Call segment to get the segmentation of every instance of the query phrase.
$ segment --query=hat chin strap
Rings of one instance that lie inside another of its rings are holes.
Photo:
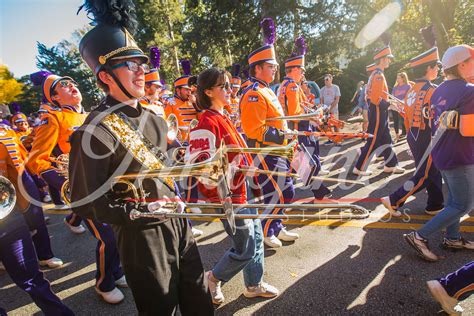
[[[113,79],[122,92],[123,93],[130,99],[137,99],[136,97],[132,96],[132,94],[128,92],[128,91],[122,84],[115,74],[113,73],[112,69],[109,65],[105,65],[104,69],[106,70],[106,71]]]

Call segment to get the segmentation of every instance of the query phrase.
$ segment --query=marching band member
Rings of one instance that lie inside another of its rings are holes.
[[[82,216],[95,219],[113,227],[116,234],[122,265],[140,315],[171,315],[177,313],[178,306],[182,315],[213,315],[214,309],[204,278],[204,271],[197,246],[187,220],[182,218],[130,220],[129,212],[136,209],[147,211],[151,205],[138,205],[132,197],[110,189],[115,175],[134,174],[146,169],[158,169],[164,166],[162,160],[158,159],[157,154],[166,152],[167,138],[167,129],[165,120],[144,108],[136,101],[144,96],[144,74],[148,67],[148,58],[138,46],[129,31],[136,23],[133,1],[119,1],[87,0],[84,5],[87,11],[95,17],[96,26],[83,36],[79,45],[80,54],[96,76],[99,85],[106,93],[106,97],[88,116],[83,126],[74,133],[71,138],[70,173],[72,203],[74,211]],[[147,200],[155,201],[152,206],[170,199],[177,202],[181,212],[182,204],[176,194],[175,184],[171,178],[143,179],[142,185],[147,194]]]
[[[42,177],[48,184],[59,191],[66,180],[54,166],[50,157],[54,149],[62,154],[69,154],[71,149],[70,139],[73,132],[81,126],[87,116],[82,106],[82,95],[71,77],[62,77],[47,73],[41,73],[36,75],[44,75],[44,81],[42,87],[45,98],[56,107],[50,108],[48,113],[43,114],[41,123],[36,129],[36,133],[27,166]],[[116,240],[111,226],[92,219],[83,220],[92,235],[97,240],[96,255],[96,291],[107,303],[116,304],[124,299],[123,293],[116,286],[127,287],[126,281],[121,270]],[[86,231],[81,224],[82,218],[74,212],[65,218],[65,222],[72,232],[77,234]]]
[[[431,103],[431,97],[436,87],[430,82],[437,77],[439,70],[439,58],[437,46],[411,59],[409,65],[416,77],[415,84],[407,93],[405,99],[405,122],[408,128],[407,139],[408,144],[415,160],[416,170],[413,176],[396,191],[389,196],[382,198],[382,202],[392,215],[397,216],[403,215],[397,209],[403,206],[408,197],[426,188],[428,194],[428,198],[425,212],[433,216],[443,209],[443,198],[441,174],[432,162],[431,152],[431,118],[425,113],[430,113]]]
[[[0,175],[6,178],[14,185],[16,192],[16,204],[14,210],[5,216],[0,218],[0,260],[14,283],[28,294],[45,315],[75,315],[53,292],[48,281],[44,277],[39,268],[37,256],[30,232],[21,213],[29,207],[28,199],[22,194],[23,190],[19,186],[17,181],[21,178],[15,165],[6,146],[0,142]],[[8,197],[3,195],[7,194],[2,191],[0,198],[1,202]],[[6,315],[6,313],[0,306],[0,315]]]
[[[268,85],[274,80],[278,65],[273,44],[275,38],[273,21],[269,19],[264,19],[261,24],[264,30],[265,46],[259,48],[251,53],[248,58],[252,83],[244,91],[240,102],[241,118],[243,131],[248,138],[247,142],[250,147],[282,146],[287,144],[287,137],[280,132],[288,127],[286,122],[281,120],[275,121],[265,121],[269,118],[284,116],[283,109],[276,96]],[[258,175],[258,180],[264,195],[264,203],[269,204],[291,202],[295,196],[294,187],[292,178],[262,175]],[[298,234],[286,230],[280,220],[263,220],[262,225],[264,232],[264,243],[270,247],[277,248],[282,246],[280,239],[286,241],[293,241],[299,238]],[[288,172],[290,167],[290,162],[283,157],[268,155],[264,157],[257,155],[254,159],[255,164],[263,169]],[[282,209],[276,208],[270,212],[274,214],[280,213]]]
[[[32,239],[35,246],[40,265],[55,268],[63,265],[63,261],[55,257],[52,250],[49,234],[45,221],[43,210],[40,204],[40,193],[30,173],[24,168],[27,152],[14,130],[7,126],[0,124],[0,143],[5,145],[16,169],[21,178],[21,188],[22,192],[26,192],[28,198],[34,201],[23,215],[32,233]]]
[[[379,147],[382,151],[381,154],[384,158],[385,162],[384,172],[389,173],[403,173],[405,170],[397,165],[398,161],[395,152],[393,151],[391,138],[388,125],[388,88],[383,71],[388,68],[391,62],[394,57],[391,52],[390,46],[386,46],[378,51],[374,57],[376,68],[372,73],[369,78],[366,89],[366,97],[369,104],[369,118],[368,133],[372,134],[364,146],[352,172],[357,175],[371,175],[373,171],[367,170],[368,165],[373,154]]]
[[[182,140],[186,140],[189,132],[185,130],[193,119],[197,119],[197,111],[193,104],[195,101],[195,97],[192,93],[192,89],[188,81],[191,77],[191,67],[188,60],[182,60],[181,63],[184,75],[176,79],[174,82],[175,93],[172,99],[166,104],[165,109],[166,117],[172,113],[177,116],[179,128],[185,128],[181,130]]]
[[[278,95],[279,101],[283,106],[286,115],[291,116],[305,114],[304,105],[308,103],[307,98],[301,87],[301,83],[305,73],[304,60],[304,56],[306,51],[306,47],[303,37],[298,37],[295,42],[295,50],[291,57],[285,61],[285,71],[286,75],[281,83]],[[319,141],[313,136],[298,136],[298,142],[305,145],[308,150],[311,151],[312,157],[316,165],[315,175],[321,170],[321,164],[319,154]],[[313,128],[309,121],[288,122],[289,128],[301,131],[306,131],[313,132]],[[329,189],[321,183],[315,184],[319,187],[312,189],[315,198],[320,200],[330,193]]]
[[[234,64],[232,67],[232,77],[230,81],[231,92],[230,99],[230,103],[229,101],[231,111],[230,114],[232,114],[240,116],[239,103],[240,99],[238,95],[239,90],[240,92],[241,86],[241,78],[239,77],[240,69],[240,64]]]
[[[139,101],[142,106],[148,108],[153,112],[158,115],[164,118],[165,117],[164,108],[163,104],[160,102],[159,97],[161,91],[163,87],[163,85],[160,80],[159,72],[158,70],[160,66],[160,50],[156,47],[150,47],[150,63],[152,67],[145,75],[145,96]]]
[[[434,92],[431,97],[431,103],[434,110],[433,127],[436,131],[433,137],[431,155],[434,165],[441,173],[444,180],[448,187],[449,195],[444,209],[419,229],[404,236],[409,245],[413,247],[422,258],[428,261],[436,261],[440,258],[429,249],[427,239],[436,232],[446,228],[446,236],[443,240],[443,247],[452,249],[474,250],[474,242],[466,240],[460,235],[460,218],[471,211],[474,207],[474,119],[474,85],[468,82],[474,77],[474,48],[467,45],[458,45],[447,49],[442,58],[443,69],[447,79]],[[454,122],[449,121],[446,117],[450,111],[457,115]]]
[[[264,269],[264,257],[263,234],[260,219],[236,219],[235,223],[237,227],[235,235],[231,233],[228,222],[223,220],[224,227],[232,241],[232,246],[217,263],[212,270],[206,273],[208,284],[214,304],[223,304],[224,296],[221,290],[221,282],[227,282],[238,273],[243,271],[245,285],[244,296],[249,297],[265,297],[270,298],[278,295],[278,290],[272,286],[262,281]],[[214,68],[202,72],[198,78],[197,94],[199,107],[203,111],[198,126],[190,132],[190,157],[196,157],[192,160],[206,160],[221,146],[221,142],[230,147],[247,147],[245,142],[232,122],[223,112],[224,107],[229,102],[231,90],[228,77],[224,71]],[[244,174],[238,173],[232,179],[231,189],[232,202],[238,204],[247,203],[247,188]],[[236,167],[243,166],[251,166],[252,157],[248,154],[241,154],[229,153],[228,158]],[[211,200],[219,199],[215,188],[203,189],[204,194]],[[237,214],[258,214],[257,209],[240,209]]]

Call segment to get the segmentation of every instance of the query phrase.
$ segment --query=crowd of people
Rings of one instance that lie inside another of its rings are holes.
[[[173,314],[179,309],[183,315],[213,315],[214,306],[225,302],[222,286],[242,270],[244,278],[243,296],[271,298],[279,296],[279,290],[264,281],[264,246],[282,248],[282,241],[296,241],[301,236],[286,229],[281,219],[257,218],[221,220],[232,244],[210,271],[205,272],[194,236],[199,233],[186,218],[167,216],[169,212],[185,212],[186,203],[203,201],[202,208],[209,202],[237,205],[251,203],[257,198],[276,207],[265,210],[265,214],[284,214],[278,204],[291,203],[295,198],[295,178],[288,175],[296,167],[282,155],[251,154],[246,148],[282,148],[298,142],[308,157],[312,175],[323,175],[317,135],[327,135],[328,143],[339,145],[339,104],[341,93],[331,74],[326,74],[318,103],[304,76],[306,47],[301,37],[296,40],[294,52],[283,62],[285,75],[276,95],[270,87],[279,66],[274,52],[275,28],[271,19],[263,19],[264,45],[248,54],[249,77],[242,81],[237,67],[231,73],[212,67],[192,77],[189,65],[183,64],[184,74],[173,81],[174,94],[170,95],[159,76],[160,52],[155,46],[147,56],[135,43],[131,34],[133,24],[128,11],[117,7],[96,6],[88,1],[84,8],[95,17],[96,26],[83,36],[79,47],[80,53],[106,96],[89,114],[84,111],[81,92],[74,78],[42,71],[31,75],[32,82],[41,86],[44,99],[38,112],[27,116],[18,110],[0,125],[0,175],[16,188],[17,200],[12,213],[0,214],[0,260],[14,282],[29,294],[46,315],[73,315],[72,311],[54,294],[39,267],[58,268],[64,263],[53,254],[41,202],[51,202],[63,208],[71,208],[71,212],[63,221],[71,233],[80,234],[88,230],[97,241],[95,253],[97,265],[95,290],[107,303],[116,304],[125,299],[120,287],[130,287],[139,315]],[[388,113],[392,114],[396,142],[405,135],[417,169],[399,190],[380,200],[392,216],[402,216],[400,210],[408,197],[422,190],[428,191],[426,213],[433,216],[421,229],[404,235],[408,244],[426,261],[436,261],[440,258],[429,248],[427,238],[446,228],[443,247],[474,251],[474,243],[460,236],[460,219],[474,208],[474,49],[466,44],[448,48],[440,61],[436,46],[411,59],[408,66],[416,80],[409,81],[406,72],[399,72],[393,91],[389,92],[384,73],[394,58],[389,45],[375,52],[373,64],[367,66],[368,82],[359,82],[352,101],[363,116],[363,130],[368,134],[352,171],[356,176],[369,176],[374,172],[368,168],[376,155],[383,160],[379,166],[386,174],[406,172],[399,166],[389,128]],[[182,179],[166,176],[140,178],[141,196],[119,177],[167,168],[170,152],[184,147],[186,152],[181,158],[189,165],[210,161],[221,149],[235,147],[243,150],[225,153],[233,171],[217,182],[189,176]],[[453,312],[456,304],[473,290],[474,263],[470,262],[459,270],[442,278],[428,282],[429,289],[446,311]],[[305,188],[313,193],[315,204],[330,201],[331,191],[321,182],[309,182]],[[173,116],[177,121],[176,135],[170,135],[166,120]],[[258,215],[257,208],[238,208],[238,214]],[[441,65],[446,78],[438,87],[432,83],[438,76]],[[131,215],[153,212],[160,211],[161,216],[137,218]],[[442,178],[448,189],[448,197],[443,199]],[[9,199],[7,191],[2,193],[2,203]],[[333,121],[329,131],[322,125]]]

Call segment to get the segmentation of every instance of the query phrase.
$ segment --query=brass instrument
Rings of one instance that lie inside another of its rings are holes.
[[[292,155],[293,149],[296,141],[285,147],[245,148],[231,148],[222,144],[217,153],[208,160],[192,164],[164,168],[157,170],[150,170],[139,173],[117,176],[112,183],[112,191],[116,183],[125,184],[127,188],[126,192],[131,192],[135,201],[145,201],[146,194],[140,184],[140,180],[148,178],[183,177],[192,176],[205,179],[205,181],[214,183],[217,187],[222,204],[187,204],[188,207],[216,208],[225,210],[225,214],[194,214],[178,213],[168,211],[178,208],[172,204],[164,209],[147,212],[141,212],[134,209],[130,214],[131,220],[144,217],[155,218],[166,217],[170,218],[179,217],[201,217],[224,218],[228,220],[233,232],[235,232],[235,218],[256,218],[257,215],[240,215],[234,211],[234,208],[252,207],[263,208],[321,209],[346,209],[351,211],[335,215],[331,214],[275,215],[258,215],[258,218],[285,219],[289,218],[298,219],[314,219],[329,218],[346,219],[365,218],[369,216],[369,211],[359,205],[334,203],[330,204],[321,203],[315,204],[303,204],[299,203],[289,204],[273,204],[269,205],[257,204],[233,205],[230,199],[229,180],[226,176],[231,170],[225,153],[230,152],[281,155],[288,157]],[[298,177],[298,175],[284,172],[280,173],[258,169],[248,169],[239,167],[238,171],[244,172]],[[132,181],[139,181],[138,188]]]
[[[16,202],[16,192],[15,188],[9,179],[3,176],[0,176],[0,220],[4,219],[7,216],[12,212],[15,206]]]
[[[55,163],[59,173],[66,178],[66,180],[61,187],[60,193],[61,197],[66,204],[69,205],[71,204],[70,189],[70,185],[68,177],[69,155],[67,154],[62,154],[55,158],[51,158],[51,161]]]
[[[269,118],[266,119],[266,121],[276,121],[280,120],[299,121],[305,120],[320,119],[321,117],[321,113],[319,112],[311,112],[313,113],[301,114],[302,115],[285,116]]]
[[[170,114],[166,119],[167,124],[168,128],[167,136],[168,140],[172,142],[173,141],[179,138],[180,131],[178,125],[178,120],[175,114]]]
[[[388,97],[391,102],[392,100],[392,104],[394,105],[396,111],[402,115],[406,114],[405,113],[405,111],[403,107],[405,104],[405,102],[399,99],[393,95],[385,91],[384,92]]]

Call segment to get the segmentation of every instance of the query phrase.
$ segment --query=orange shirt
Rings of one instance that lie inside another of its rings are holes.
[[[377,68],[377,69],[373,71],[369,78],[366,89],[366,100],[371,103],[378,106],[382,100],[389,102],[388,101],[388,88],[384,74],[381,69]]]
[[[269,141],[273,138],[267,136],[270,127],[281,130],[286,130],[287,126],[286,121],[283,120],[267,121],[268,118],[279,117],[284,115],[282,107],[273,91],[263,81],[256,81],[252,86],[247,89],[241,99],[240,104],[242,127],[245,134],[249,139],[255,140],[266,145],[277,146],[282,144]],[[283,144],[287,142],[283,141]]]
[[[25,159],[27,155],[27,151],[21,142],[16,132],[8,126],[4,125],[0,125],[0,142],[5,146],[10,157],[15,167],[19,171],[23,167]]]
[[[194,119],[198,119],[197,112],[190,101],[183,101],[182,99],[175,95],[166,105],[164,110],[167,118],[171,114],[176,115],[182,136],[183,139],[187,139],[188,132],[186,128],[189,126],[190,122]]]
[[[0,143],[0,175],[6,178],[11,181],[15,188],[16,192],[16,205],[17,209],[22,210],[26,210],[29,204],[28,200],[24,197],[21,190],[20,190],[18,185],[19,173],[6,146],[2,143]]]
[[[71,147],[69,141],[71,134],[82,125],[87,115],[85,112],[77,112],[72,106],[64,106],[60,108],[56,107],[50,109],[49,113],[44,113],[41,118],[41,123],[35,128],[35,136],[30,153],[28,157],[27,168],[33,173],[38,175],[52,168],[50,156],[57,145],[62,153],[68,154]]]
[[[428,124],[429,127],[429,118],[425,118],[423,115],[423,110],[426,106],[429,112],[431,104],[430,100],[432,95],[435,90],[435,86],[430,82],[426,80],[418,80],[407,93],[405,97],[405,104],[404,108],[405,112],[405,124],[408,129],[414,127],[424,130]]]
[[[305,113],[302,106],[304,102],[307,102],[306,96],[301,88],[293,79],[289,78],[284,78],[284,79],[280,86],[278,98],[281,105],[282,104],[285,111],[285,114],[290,116],[295,115],[300,115]]]

